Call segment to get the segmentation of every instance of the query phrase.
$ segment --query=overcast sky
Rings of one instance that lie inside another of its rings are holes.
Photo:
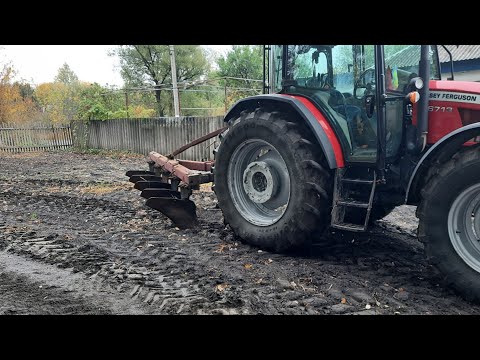
[[[120,75],[119,62],[116,57],[108,56],[108,51],[113,49],[116,46],[108,45],[5,45],[0,48],[1,57],[0,62],[11,61],[18,73],[17,78],[25,80],[36,85],[45,82],[52,82],[59,68],[66,62],[77,75],[81,81],[90,82],[96,82],[102,85],[113,85],[122,86],[123,82]],[[202,45],[224,55],[231,47],[231,45]]]

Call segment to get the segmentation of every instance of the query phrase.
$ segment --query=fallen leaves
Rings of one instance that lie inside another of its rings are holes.
[[[245,264],[244,263],[244,268],[248,270],[252,269],[253,265],[249,263]]]
[[[225,249],[226,248],[230,247],[226,244],[219,244],[218,249],[213,252],[218,253],[223,253]]]
[[[225,289],[229,287],[229,285],[225,283],[224,284],[220,284],[216,285],[215,290],[216,292],[220,293],[224,291]]]
[[[232,245],[233,244],[228,244],[224,243],[225,244],[219,244],[217,250],[213,251],[216,253],[222,253],[226,250],[237,250],[236,246],[239,244],[235,243]]]
[[[212,187],[213,182],[212,184],[212,182],[208,182],[210,183],[200,184],[200,192],[213,192]]]
[[[346,298],[342,298],[341,300],[341,304],[346,304],[347,302]]]
[[[268,265],[272,263],[273,261],[273,260],[269,258],[269,259],[264,262],[265,265]]]

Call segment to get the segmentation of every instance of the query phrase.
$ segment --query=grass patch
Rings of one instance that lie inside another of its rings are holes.
[[[92,194],[99,195],[109,194],[110,193],[121,190],[126,190],[130,188],[131,188],[130,184],[116,184],[101,183],[97,184],[91,185],[84,187],[83,187],[78,190],[82,193]]]
[[[104,157],[113,158],[144,158],[145,155],[140,154],[129,151],[119,150],[94,149],[85,149],[75,148],[71,148],[66,151],[76,154],[85,155],[96,155]]]

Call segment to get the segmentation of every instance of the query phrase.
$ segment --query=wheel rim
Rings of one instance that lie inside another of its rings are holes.
[[[448,229],[451,242],[455,250],[465,263],[480,274],[480,184],[476,184],[463,191],[455,200],[449,212],[448,221]]]
[[[227,183],[234,205],[244,219],[255,225],[262,226],[269,226],[279,221],[286,211],[290,197],[290,178],[286,163],[276,148],[268,142],[258,139],[250,139],[242,143],[236,148],[231,157],[227,172]]]

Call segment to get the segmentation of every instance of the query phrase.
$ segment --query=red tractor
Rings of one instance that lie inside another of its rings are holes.
[[[272,251],[285,251],[322,241],[322,233],[329,227],[356,232],[365,231],[372,222],[385,216],[396,206],[404,204],[416,205],[419,220],[418,237],[424,244],[429,259],[443,274],[446,282],[469,300],[480,301],[480,83],[454,81],[441,79],[437,45],[275,45],[264,47],[264,94],[239,100],[225,116],[226,127],[204,137],[167,156],[150,152],[150,171],[131,171],[126,174],[147,199],[147,205],[161,211],[182,228],[196,223],[195,206],[188,196],[202,183],[214,181],[214,189],[226,223],[245,242]],[[181,150],[218,134],[221,140],[213,162],[194,162],[173,159]]]

